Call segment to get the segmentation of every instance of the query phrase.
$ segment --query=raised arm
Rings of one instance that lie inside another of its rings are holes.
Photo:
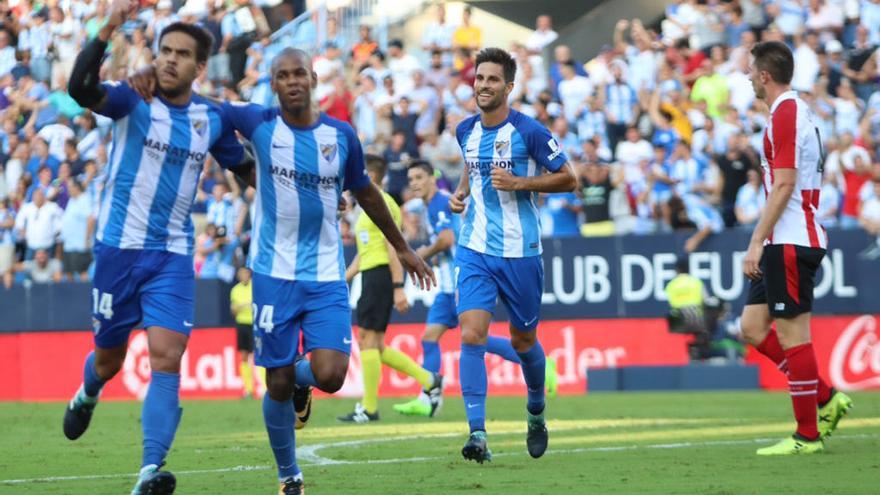
[[[82,107],[94,110],[102,108],[107,98],[106,90],[102,87],[99,73],[108,42],[116,28],[123,24],[126,18],[137,9],[137,2],[129,0],[114,0],[109,13],[106,24],[102,27],[95,38],[88,42],[77,57],[70,76],[68,90],[71,97]]]

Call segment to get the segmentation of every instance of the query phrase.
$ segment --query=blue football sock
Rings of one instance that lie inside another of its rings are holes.
[[[151,380],[142,410],[143,450],[142,467],[152,464],[160,466],[164,460],[172,443],[183,411],[179,406],[179,392],[180,374],[154,371],[151,374]]]
[[[520,359],[512,345],[510,339],[496,336],[489,336],[487,340],[487,352],[497,355],[508,361],[518,364],[522,363]]]
[[[439,373],[441,365],[441,351],[438,342],[422,340],[421,344],[423,352],[422,367],[428,371],[435,373]]]
[[[313,387],[318,387],[314,374],[312,370],[310,361],[306,359],[300,359],[295,364],[295,382],[297,386],[302,387],[312,386]]]
[[[528,352],[517,353],[520,358],[522,363],[521,367],[528,392],[527,410],[534,415],[540,414],[544,411],[545,397],[545,368],[546,360],[543,349],[540,343],[536,341],[535,345]]]
[[[88,355],[85,361],[83,376],[83,389],[86,395],[91,398],[96,398],[100,392],[105,383],[98,375],[94,364],[95,358],[95,354],[93,350]]]
[[[267,393],[263,399],[263,414],[270,445],[273,451],[278,469],[279,479],[283,480],[299,474],[300,470],[296,463],[295,456],[295,434],[294,430],[295,414],[292,401],[288,400],[279,402],[274,400]]]
[[[471,432],[479,430],[485,430],[485,426],[487,383],[487,375],[485,361],[486,345],[477,345],[461,344],[460,379],[466,412]]]

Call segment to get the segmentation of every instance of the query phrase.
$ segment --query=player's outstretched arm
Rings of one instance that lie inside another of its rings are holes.
[[[353,191],[358,202],[369,217],[382,232],[386,239],[394,248],[403,267],[421,288],[428,289],[436,285],[436,279],[432,270],[423,259],[418,256],[406,242],[394,221],[380,192],[375,185],[371,184]]]
[[[77,57],[70,76],[68,90],[71,97],[82,107],[97,110],[104,106],[106,99],[106,91],[101,85],[99,72],[108,42],[116,28],[123,24],[126,18],[137,9],[137,2],[130,0],[114,0],[107,19],[107,23],[103,26],[96,37],[86,44],[84,48]]]
[[[532,177],[525,177],[515,176],[505,169],[496,167],[491,171],[491,179],[493,187],[500,191],[525,191],[547,193],[574,191],[577,186],[577,179],[571,165],[567,162],[555,171]]]

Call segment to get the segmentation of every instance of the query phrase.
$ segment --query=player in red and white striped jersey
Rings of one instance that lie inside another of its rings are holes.
[[[757,97],[763,99],[770,106],[771,117],[764,134],[762,159],[763,181],[767,198],[765,208],[752,236],[743,264],[743,271],[752,281],[742,319],[743,336],[760,351],[774,361],[787,376],[797,429],[794,435],[772,446],[757,450],[758,455],[781,455],[822,452],[824,439],[835,429],[839,420],[853,406],[849,397],[830,388],[819,376],[814,352],[810,339],[810,324],[815,274],[824,256],[827,245],[827,234],[816,218],[822,179],[824,155],[819,131],[813,123],[809,108],[790,87],[794,64],[791,50],[782,42],[761,42],[752,49],[751,80]],[[776,331],[770,328],[775,321]]]

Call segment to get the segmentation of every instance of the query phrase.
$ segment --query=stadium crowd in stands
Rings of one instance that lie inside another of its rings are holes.
[[[812,107],[826,153],[819,214],[824,225],[880,231],[880,0],[679,0],[669,3],[662,23],[648,27],[637,19],[619,21],[609,42],[592,61],[575,60],[569,47],[557,44],[550,15],[538,16],[535,31],[523,42],[507,47],[519,63],[511,105],[547,125],[576,168],[582,182],[576,193],[545,194],[541,202],[544,235],[557,237],[642,234],[680,229],[695,230],[684,248],[692,252],[705,237],[727,228],[752,228],[765,202],[758,162],[768,108],[756,100],[749,79],[749,49],[758,40],[783,40],[793,48],[795,61],[793,86]],[[101,182],[112,156],[109,121],[80,108],[66,92],[67,77],[81,45],[101,28],[108,5],[105,0],[1,0],[0,9],[0,278],[5,286],[27,279],[35,283],[88,278]],[[439,4],[417,47],[393,39],[383,52],[368,26],[361,26],[358,39],[346,39],[337,31],[337,16],[329,15],[325,39],[313,59],[322,111],[353,124],[367,151],[384,157],[389,165],[385,188],[404,208],[406,238],[423,241],[427,232],[418,222],[420,203],[407,192],[407,164],[418,157],[433,163],[443,188],[454,189],[464,165],[454,132],[459,121],[476,111],[472,90],[476,50],[493,44],[492,36],[473,23],[469,8],[454,22]],[[176,19],[200,24],[213,34],[216,42],[206,73],[197,81],[199,93],[219,98],[272,104],[268,65],[278,48],[270,40],[271,22],[256,2],[144,0],[137,19],[129,21],[113,41],[104,68],[104,77],[121,80],[151,62],[160,31]],[[200,277],[231,280],[246,255],[252,197],[209,160],[199,186],[195,267]],[[352,244],[353,210],[341,218],[345,242]],[[314,40],[314,19],[297,33]]]

